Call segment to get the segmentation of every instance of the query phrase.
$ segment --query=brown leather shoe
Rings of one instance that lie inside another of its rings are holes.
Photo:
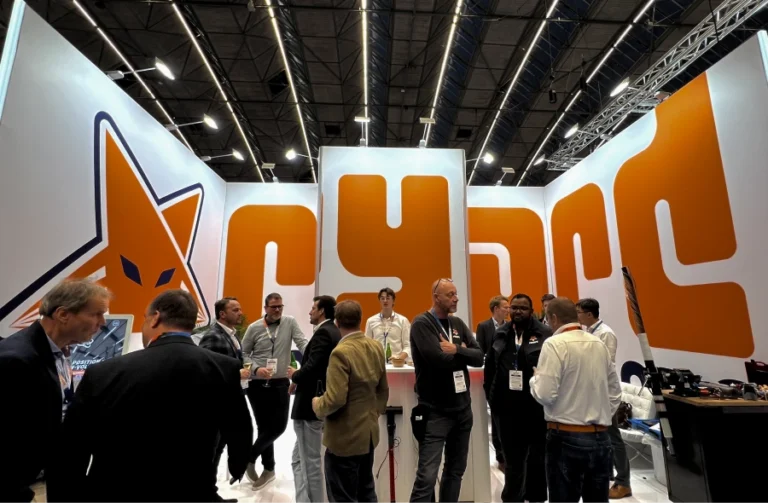
[[[609,491],[609,499],[620,499],[633,495],[630,487],[614,484]]]

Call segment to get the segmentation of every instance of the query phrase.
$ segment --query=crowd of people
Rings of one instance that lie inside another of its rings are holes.
[[[68,347],[86,342],[105,324],[111,293],[90,280],[68,280],[54,287],[42,299],[37,322],[0,342],[0,377],[10,409],[0,414],[5,443],[0,460],[0,501],[33,501],[43,473],[49,501],[227,501],[218,496],[217,473],[226,446],[231,485],[246,476],[257,491],[275,479],[275,442],[287,428],[289,415],[296,435],[292,466],[297,502],[377,501],[373,471],[374,450],[379,441],[379,416],[385,412],[389,396],[386,367],[388,358],[413,361],[418,404],[414,410],[413,433],[418,443],[418,463],[410,501],[458,501],[468,456],[473,419],[468,367],[484,367],[484,388],[492,419],[492,440],[504,479],[502,501],[605,501],[630,495],[629,465],[615,417],[622,395],[615,367],[616,335],[600,318],[597,300],[542,297],[544,315],[539,319],[528,294],[490,299],[491,318],[478,324],[476,335],[456,313],[460,298],[454,281],[442,278],[432,284],[430,309],[410,320],[394,311],[396,294],[390,287],[379,291],[381,312],[364,321],[360,304],[323,295],[314,298],[308,314],[314,333],[307,339],[295,318],[285,315],[281,294],[266,295],[263,317],[249,325],[241,339],[237,331],[244,318],[239,300],[227,296],[214,303],[216,319],[204,332],[193,334],[199,308],[190,293],[172,289],[159,294],[146,309],[141,330],[145,349],[89,366],[77,387],[73,383]],[[434,490],[444,455],[438,493]],[[255,442],[248,401],[256,424]],[[611,487],[614,464],[618,473]]]

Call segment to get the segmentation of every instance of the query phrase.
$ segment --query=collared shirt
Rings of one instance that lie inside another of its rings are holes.
[[[331,321],[332,320],[326,319],[321,322],[313,327],[313,333],[316,332],[319,327],[326,323]]]
[[[503,325],[504,325],[505,321],[505,320],[500,321],[502,322],[497,322],[495,318],[492,318],[495,330],[496,329],[497,329]]]
[[[240,350],[241,348],[240,342],[237,339],[236,335],[236,331],[234,328],[230,328],[223,324],[217,321],[217,323],[230,337],[236,350]]]
[[[405,351],[409,358],[411,356],[410,341],[410,335],[411,325],[407,318],[393,311],[391,318],[384,318],[380,313],[369,318],[366,324],[365,335],[381,343],[386,355],[386,344],[390,345],[392,355],[396,356]]]
[[[587,329],[589,333],[599,338],[606,346],[610,354],[612,362],[615,364],[617,348],[617,337],[611,328],[601,320],[599,320]]]
[[[62,398],[62,420],[67,407],[67,390],[71,389],[72,381],[72,371],[70,358],[62,351],[46,333],[46,336],[53,354],[61,388]]]
[[[530,379],[531,394],[543,407],[546,420],[565,424],[580,425],[611,425],[612,416],[618,408],[621,400],[621,389],[619,380],[608,350],[604,343],[595,336],[583,331],[577,323],[571,323],[563,326],[544,342],[539,359],[536,375]]]
[[[267,327],[265,318],[261,318],[249,326],[243,338],[242,348],[245,362],[251,362],[253,366],[252,380],[264,380],[256,375],[256,369],[267,366],[267,360],[274,358],[279,360],[272,379],[285,378],[287,369],[290,365],[292,342],[296,344],[299,351],[303,352],[308,343],[295,319],[291,316],[283,316],[279,323],[271,324]]]

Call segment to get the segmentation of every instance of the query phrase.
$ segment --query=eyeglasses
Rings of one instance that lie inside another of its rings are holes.
[[[441,279],[443,278],[439,279],[434,288],[433,293],[434,294],[435,294],[442,281],[443,282],[448,282],[453,283],[453,280],[449,278],[448,278]]]
[[[281,310],[286,306],[282,305],[276,305],[274,306],[265,306],[269,309],[277,310]]]

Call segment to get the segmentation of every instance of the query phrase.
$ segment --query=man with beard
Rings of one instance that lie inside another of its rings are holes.
[[[530,395],[529,380],[533,376],[543,342],[553,333],[535,318],[531,298],[523,293],[514,296],[510,303],[511,321],[499,327],[485,358],[484,387],[491,409],[493,421],[499,436],[505,458],[505,484],[501,495],[503,501],[546,501],[547,495],[544,456],[546,429],[542,407]]]

